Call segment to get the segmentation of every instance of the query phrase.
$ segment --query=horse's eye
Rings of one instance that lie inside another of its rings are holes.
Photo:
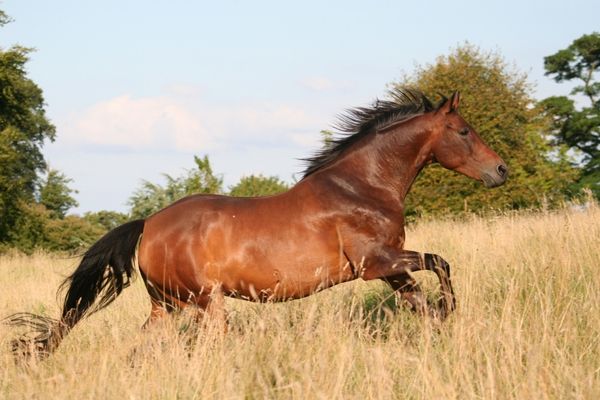
[[[469,131],[469,128],[465,128],[467,127],[463,128],[458,132],[460,135],[464,136],[468,135]]]

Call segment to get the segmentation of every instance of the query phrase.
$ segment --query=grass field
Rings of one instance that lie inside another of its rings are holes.
[[[0,325],[0,399],[172,399],[205,398],[356,399],[370,398],[433,399],[497,398],[536,399],[600,398],[600,209],[594,204],[586,210],[506,215],[485,219],[473,217],[461,222],[439,221],[423,222],[409,229],[407,248],[440,254],[451,263],[459,310],[441,325],[394,307],[394,298],[381,282],[352,282],[299,301],[261,305],[232,300],[227,302],[231,325],[227,335],[210,327],[193,334],[184,317],[149,331],[139,330],[149,311],[149,302],[139,278],[114,304],[79,324],[50,359],[27,366],[14,364],[8,343],[17,333],[16,329]],[[76,261],[40,254],[33,256],[0,257],[0,317],[23,310],[56,317],[59,313],[55,292],[60,280],[74,268]],[[418,273],[428,290],[435,290],[434,280],[426,273]]]

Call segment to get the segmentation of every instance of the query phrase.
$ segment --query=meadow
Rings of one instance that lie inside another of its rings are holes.
[[[351,282],[301,300],[275,304],[255,304],[228,299],[229,331],[225,334],[214,326],[194,330],[185,315],[147,331],[139,329],[149,314],[149,301],[140,279],[110,306],[78,324],[54,355],[42,362],[16,364],[10,351],[10,342],[19,331],[0,324],[0,399],[260,399],[267,398],[280,399],[595,399],[600,398],[600,207],[592,203],[586,208],[566,208],[561,210],[502,214],[491,217],[469,216],[459,220],[422,221],[408,228],[406,248],[440,254],[451,263],[459,309],[443,323],[417,316],[397,304],[393,293],[381,282]],[[46,254],[8,255],[0,257],[0,318],[21,310],[57,317],[59,310],[55,292],[60,282],[75,266],[77,260]],[[415,274],[435,297],[436,281],[427,271]]]

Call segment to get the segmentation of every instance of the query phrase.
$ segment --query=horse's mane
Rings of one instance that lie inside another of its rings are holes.
[[[436,106],[420,91],[415,89],[398,87],[389,91],[390,100],[382,100],[376,99],[371,106],[348,109],[345,113],[338,117],[338,122],[333,128],[340,133],[326,146],[311,157],[305,159],[307,166],[303,173],[303,179],[335,160],[342,152],[367,134],[425,113],[436,110]]]

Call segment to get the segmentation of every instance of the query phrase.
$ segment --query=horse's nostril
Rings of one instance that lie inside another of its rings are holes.
[[[508,170],[506,166],[501,164],[497,166],[497,171],[500,176],[503,177],[507,174]]]

